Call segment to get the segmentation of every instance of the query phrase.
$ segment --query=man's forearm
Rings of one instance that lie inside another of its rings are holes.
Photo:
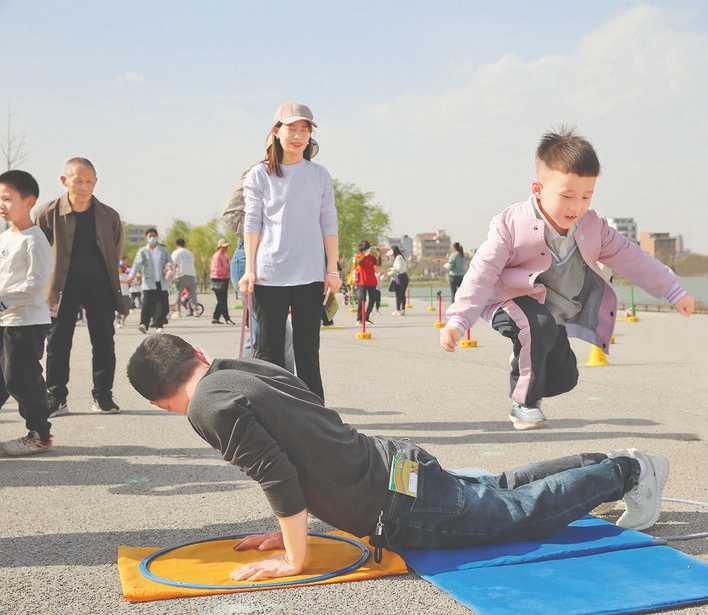
[[[338,237],[337,235],[327,235],[324,239],[324,243],[326,256],[327,268],[327,273],[338,273],[337,263],[339,258]]]
[[[305,509],[298,514],[287,517],[278,517],[287,556],[291,564],[300,571],[304,568],[307,555],[307,531],[308,511]]]

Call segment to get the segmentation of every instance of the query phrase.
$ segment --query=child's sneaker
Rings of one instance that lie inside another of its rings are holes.
[[[12,456],[21,456],[42,453],[52,449],[52,439],[51,434],[45,442],[41,440],[38,433],[30,430],[26,436],[5,442],[0,443],[0,449],[5,455]]]
[[[661,501],[661,495],[669,473],[670,466],[669,461],[666,457],[659,455],[650,455],[635,449],[626,449],[610,453],[609,458],[622,457],[628,457],[636,459],[640,466],[640,475],[636,486],[625,494],[623,498],[626,506],[626,511],[621,515],[616,524],[626,529],[643,530],[651,527],[657,522],[660,515]]]
[[[508,416],[516,430],[525,430],[538,429],[544,426],[546,419],[539,407],[529,407],[513,402],[511,414]]]

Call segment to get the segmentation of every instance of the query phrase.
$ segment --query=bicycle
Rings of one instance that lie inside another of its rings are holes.
[[[204,306],[194,298],[191,295],[189,289],[185,288],[181,291],[179,298],[180,307],[190,313],[191,316],[200,317],[204,314]]]

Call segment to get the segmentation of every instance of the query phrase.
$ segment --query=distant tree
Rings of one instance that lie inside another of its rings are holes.
[[[354,184],[334,180],[335,202],[337,210],[339,223],[339,236],[340,256],[346,265],[350,262],[358,243],[363,240],[368,240],[372,245],[376,245],[382,236],[390,226],[390,215],[374,201],[375,196],[373,192],[364,192]]]
[[[176,239],[181,238],[185,239],[185,241],[189,242],[189,236],[193,229],[192,225],[185,221],[180,219],[174,219],[166,235],[163,240],[171,252],[176,248]]]
[[[6,125],[6,131],[0,140],[0,151],[2,154],[6,170],[10,170],[16,168],[20,165],[27,159],[28,155],[26,147],[26,137],[25,133],[18,134],[13,132],[12,121],[14,114],[8,111]]]

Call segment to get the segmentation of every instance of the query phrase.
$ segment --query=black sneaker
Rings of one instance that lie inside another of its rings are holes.
[[[91,410],[98,413],[105,414],[117,414],[120,412],[120,408],[112,398],[111,396],[100,400],[94,399],[92,405]]]
[[[58,400],[50,396],[48,397],[49,417],[54,418],[61,416],[68,415],[70,412],[66,400]]]

